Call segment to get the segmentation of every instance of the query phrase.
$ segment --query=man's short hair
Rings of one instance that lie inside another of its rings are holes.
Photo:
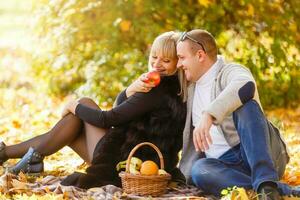
[[[207,54],[212,60],[216,60],[217,58],[218,51],[217,46],[215,39],[212,35],[212,34],[205,30],[199,29],[195,29],[188,32],[189,37],[190,36],[201,43],[204,47]],[[192,50],[195,54],[199,49],[202,49],[202,47],[198,44],[194,42],[190,41],[189,44],[190,42]]]

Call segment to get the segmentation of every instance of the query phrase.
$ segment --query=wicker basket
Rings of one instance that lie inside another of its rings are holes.
[[[167,173],[168,174],[160,175],[137,175],[131,174],[129,173],[130,161],[133,155],[136,151],[136,150],[142,146],[147,145],[148,145],[155,149],[159,157],[160,161],[160,169],[164,169],[164,160],[162,154],[158,148],[153,144],[148,142],[144,142],[137,145],[133,148],[128,157],[126,164],[126,171],[124,172],[120,172],[119,175],[121,178],[123,190],[128,194],[133,194],[145,196],[145,195],[158,196],[164,193],[165,193],[168,183],[168,182],[171,178],[171,175]]]

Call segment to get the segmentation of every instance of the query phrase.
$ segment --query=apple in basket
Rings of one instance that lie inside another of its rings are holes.
[[[163,169],[159,169],[158,171],[158,175],[166,175],[168,173]]]
[[[136,157],[132,157],[130,161],[129,173],[130,172],[132,174],[136,174],[134,175],[140,174],[140,169],[142,164],[142,160],[140,160],[140,159]],[[119,170],[124,169],[126,168],[126,162],[127,160],[123,161],[122,161],[118,163],[116,167],[117,171],[121,171]]]

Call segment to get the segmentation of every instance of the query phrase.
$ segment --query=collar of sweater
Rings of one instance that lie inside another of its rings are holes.
[[[216,77],[218,72],[224,63],[224,58],[222,56],[218,55],[217,60],[204,75],[199,78],[196,82],[197,85],[203,85],[208,84],[212,81],[213,81],[215,77]]]

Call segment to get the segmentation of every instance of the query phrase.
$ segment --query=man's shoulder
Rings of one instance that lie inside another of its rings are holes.
[[[221,55],[218,55],[218,62],[220,66],[221,64],[221,71],[223,70],[227,70],[239,68],[242,68],[249,69],[247,68],[243,65],[240,63],[238,63],[228,59]]]
[[[239,63],[233,62],[226,62],[222,67],[219,73],[219,75],[233,73],[238,73],[236,74],[244,73],[251,74],[251,71],[245,66]]]
[[[239,63],[233,62],[225,62],[223,66],[222,70],[230,70],[241,69],[245,69],[249,71],[249,69],[245,66]]]

